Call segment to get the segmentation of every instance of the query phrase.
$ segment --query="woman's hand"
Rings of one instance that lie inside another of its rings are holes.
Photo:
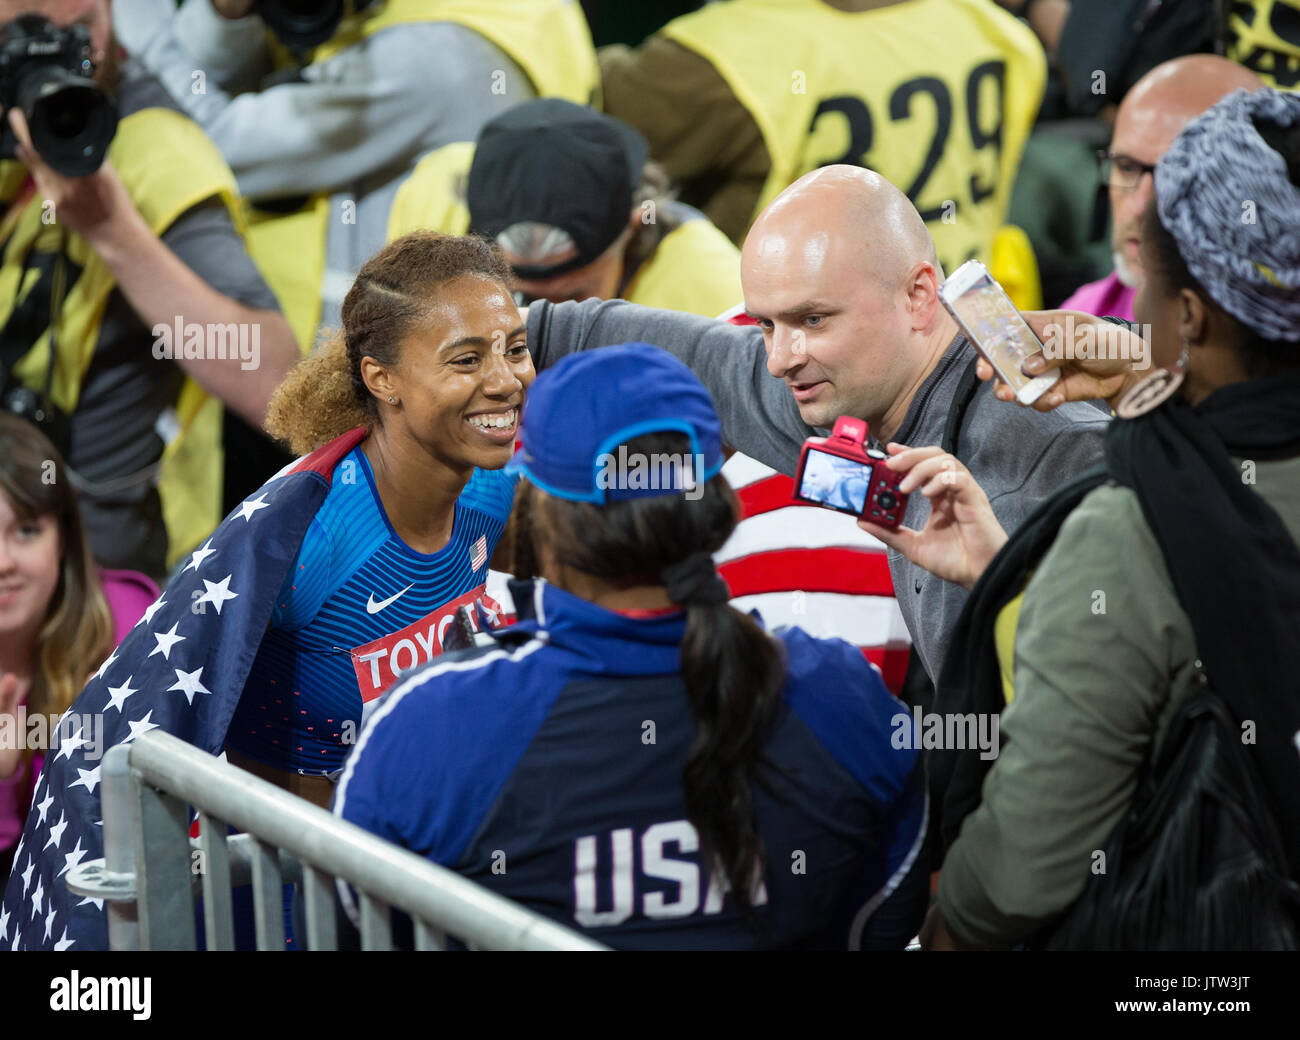
[[[22,686],[17,677],[11,673],[0,673],[0,720],[13,720],[0,727],[0,733],[7,732],[15,735],[14,746],[10,747],[0,741],[0,780],[9,779],[17,770],[21,763],[23,748],[20,734],[25,734],[25,728],[17,717],[18,704],[22,691]]]
[[[1061,378],[1035,401],[1031,407],[1043,412],[1050,411],[1066,401],[1105,400],[1113,409],[1129,388],[1144,376],[1150,357],[1149,344],[1126,327],[1079,311],[1052,310],[1022,312],[1023,317],[1040,340],[1049,347],[1056,343],[1060,349],[1037,354],[1026,361],[1023,370],[1029,376],[1039,376],[1054,368],[1061,370]],[[994,394],[1002,401],[1018,403],[1012,388],[998,379]],[[977,376],[984,381],[995,379],[995,371],[982,356],[977,364]],[[1066,358],[1067,348],[1072,347],[1074,353],[1091,341],[1091,358]],[[1134,371],[1135,360],[1144,371]]]
[[[910,448],[891,442],[886,448],[891,456],[886,463],[889,468],[906,475],[900,484],[900,491],[907,494],[920,493],[930,500],[930,515],[922,531],[901,527],[895,529],[885,528],[865,520],[857,521],[862,529],[903,554],[907,559],[940,578],[970,589],[1007,539],[984,492],[961,462],[938,447]]]

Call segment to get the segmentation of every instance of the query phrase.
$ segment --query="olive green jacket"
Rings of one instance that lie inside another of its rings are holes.
[[[1002,716],[1003,749],[984,782],[981,804],[965,821],[941,868],[938,897],[948,928],[957,938],[984,946],[1007,947],[1022,942],[1068,907],[1081,893],[1113,829],[1131,804],[1143,765],[1158,748],[1179,698],[1197,682],[1197,654],[1190,620],[1179,603],[1158,544],[1145,521],[1137,495],[1129,488],[1103,485],[1089,494],[1068,518],[1026,587],[1014,635],[1014,698]],[[1243,475],[1280,515],[1293,538],[1300,544],[1300,458],[1242,463]]]

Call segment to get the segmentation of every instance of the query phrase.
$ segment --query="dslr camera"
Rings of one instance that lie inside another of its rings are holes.
[[[836,420],[831,436],[809,438],[802,447],[795,480],[794,500],[854,515],[883,527],[896,528],[902,523],[908,496],[898,491],[903,475],[886,468],[886,454],[866,447],[867,424],[861,420],[842,415]]]
[[[33,146],[49,167],[66,176],[84,177],[100,168],[116,130],[118,115],[115,103],[93,80],[89,30],[79,24],[58,28],[40,14],[23,14],[0,28],[0,108],[18,107],[25,116]],[[14,158],[16,140],[6,120],[0,139],[0,158]]]

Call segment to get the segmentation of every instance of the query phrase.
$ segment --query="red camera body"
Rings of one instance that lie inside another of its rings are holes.
[[[887,455],[865,446],[868,428],[864,421],[843,415],[836,420],[831,436],[809,438],[802,447],[795,481],[794,500],[857,516],[884,527],[895,528],[901,525],[907,503],[907,496],[898,490],[903,476],[886,467]]]

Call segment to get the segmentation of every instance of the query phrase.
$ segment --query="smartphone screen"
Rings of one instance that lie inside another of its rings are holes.
[[[1042,351],[1042,345],[1002,289],[979,261],[969,261],[959,268],[941,289],[941,297],[954,317],[997,371],[1000,378],[1010,386],[1024,403],[1030,403],[1059,378],[1059,372],[1051,371],[1047,376],[1031,377],[1023,373],[1022,366],[1029,357]]]
[[[839,511],[860,515],[864,510],[872,469],[870,465],[809,447],[799,489],[799,497]]]

